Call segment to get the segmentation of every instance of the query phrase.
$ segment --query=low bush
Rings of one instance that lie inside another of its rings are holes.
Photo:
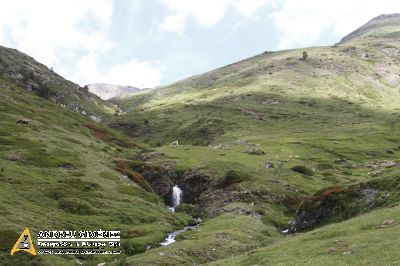
[[[95,214],[96,212],[94,208],[87,202],[83,200],[75,198],[60,198],[59,201],[59,207],[66,212],[74,214],[89,215]]]
[[[177,212],[185,213],[193,217],[196,216],[196,209],[194,205],[190,204],[180,204],[182,205],[178,205],[175,210]]]
[[[235,170],[230,170],[220,179],[219,184],[220,187],[226,187],[235,183],[243,182],[243,181],[251,179],[251,176],[248,174],[247,173]]]
[[[301,165],[297,165],[299,166],[295,166],[291,168],[292,171],[308,176],[313,176],[315,174],[313,170],[310,169],[305,166]]]
[[[130,239],[128,240],[123,242],[122,244],[122,248],[124,252],[124,254],[129,256],[144,252],[145,250],[146,252],[147,245],[135,239]]]

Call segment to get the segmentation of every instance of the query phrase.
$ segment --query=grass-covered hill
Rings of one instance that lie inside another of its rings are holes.
[[[103,101],[97,96],[89,92],[87,87],[82,87],[65,79],[46,66],[36,61],[31,57],[16,50],[0,46],[0,77],[1,79],[12,83],[29,92],[32,92],[39,96],[49,100],[65,108],[87,116],[94,116],[98,118],[109,117],[119,110],[111,104]]]
[[[187,216],[169,212],[162,198],[155,194],[141,175],[134,170],[133,166],[142,162],[130,160],[136,153],[146,150],[146,146],[103,126],[80,114],[73,112],[35,94],[27,91],[16,82],[0,78],[0,265],[77,265],[81,264],[94,265],[104,262],[120,263],[128,255],[145,251],[148,245],[153,245],[162,242],[166,234],[187,224],[191,218]],[[123,255],[119,256],[82,256],[78,258],[73,256],[37,256],[33,258],[25,252],[9,257],[10,249],[27,226],[30,230],[36,243],[38,230],[121,230]],[[31,121],[29,126],[17,124],[16,121],[23,118]],[[13,56],[15,52],[8,54],[2,49],[1,58]],[[58,78],[64,84],[70,83]],[[15,69],[20,66],[9,65]]]
[[[151,158],[152,163],[175,165],[184,174],[174,181],[185,186],[194,169],[201,172],[197,185],[206,187],[196,192],[196,198],[189,201],[208,219],[196,231],[185,233],[176,244],[128,258],[129,265],[184,265],[208,263],[243,253],[240,257],[221,261],[220,265],[227,263],[234,265],[296,264],[296,257],[299,253],[310,255],[323,254],[320,262],[305,259],[299,262],[319,265],[336,260],[325,248],[316,250],[314,246],[323,246],[339,237],[328,233],[339,230],[356,245],[363,245],[367,234],[373,234],[372,239],[379,238],[379,232],[373,226],[387,218],[396,221],[398,209],[382,210],[342,223],[342,221],[380,207],[397,206],[399,198],[395,191],[398,187],[399,148],[400,60],[400,15],[382,15],[372,20],[334,46],[308,48],[264,53],[242,61],[156,89],[111,100],[128,114],[110,120],[110,125],[153,146],[158,153],[164,153],[169,158]],[[388,252],[383,263],[399,261],[384,248],[387,244],[395,246],[398,238],[395,234],[385,233],[384,243],[372,240],[368,242],[368,252],[355,256],[351,251],[342,264],[358,264],[379,262],[381,252]],[[366,228],[349,227],[366,217],[375,219]],[[303,246],[300,244],[305,238],[324,233],[325,227],[327,234]],[[273,228],[298,232],[287,239]],[[169,147],[169,142],[179,140],[179,148]],[[320,226],[316,232],[302,233]],[[368,253],[370,260],[361,260]],[[385,184],[388,177],[393,183]],[[276,256],[269,255],[271,249]],[[250,257],[247,252],[257,254]],[[339,224],[321,227],[331,223]]]

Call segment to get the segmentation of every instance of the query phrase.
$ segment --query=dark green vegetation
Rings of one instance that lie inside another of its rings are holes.
[[[105,261],[109,264],[148,265],[387,265],[400,263],[398,252],[400,161],[399,105],[400,101],[400,15],[377,17],[335,46],[264,53],[240,62],[160,88],[111,101],[128,114],[112,116],[117,108],[78,88],[71,90],[68,83],[47,69],[41,71],[62,83],[51,83],[42,92],[38,73],[17,75],[29,65],[37,63],[13,50],[1,49],[0,112],[0,233],[1,263],[10,265],[27,264],[31,257],[22,254],[11,258],[4,254],[27,225],[34,233],[46,229],[118,229],[122,232],[124,256],[78,257],[81,262],[90,265]],[[67,103],[88,106],[86,113],[103,117],[112,130],[60,106],[57,96],[68,91]],[[165,247],[156,247],[166,234],[192,222],[192,217],[202,219],[200,226],[179,235],[176,243]],[[177,183],[183,190],[183,203],[174,214],[166,210],[172,186]],[[30,262],[44,265],[77,263],[75,257],[55,257],[39,256]],[[97,99],[100,109],[84,102],[86,97]],[[30,127],[14,123],[22,118],[31,120]],[[173,140],[179,140],[179,147],[169,147]],[[290,235],[281,234],[281,230],[289,230]],[[29,83],[36,89],[27,90]],[[59,91],[61,84],[68,86]]]

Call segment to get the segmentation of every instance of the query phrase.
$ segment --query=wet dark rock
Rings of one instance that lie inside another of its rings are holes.
[[[185,203],[189,203],[196,204],[200,195],[200,194],[206,190],[209,184],[210,179],[208,174],[198,170],[192,170],[185,172],[183,175],[183,179],[179,182],[179,186],[180,186],[183,192],[183,199]]]
[[[290,224],[289,233],[311,229],[317,225],[332,222],[338,222],[355,216],[362,212],[369,210],[381,205],[382,203],[379,196],[380,194],[380,190],[376,188],[366,186],[366,184],[360,184],[357,186],[353,186],[346,188],[332,187],[318,192],[312,196],[305,199],[297,210],[295,220]]]
[[[150,167],[145,167],[147,168],[140,172],[142,175],[147,181],[156,193],[157,194],[161,196],[165,199],[167,204],[171,204],[171,191],[174,184],[174,182],[167,176],[161,173],[161,172],[154,168]]]

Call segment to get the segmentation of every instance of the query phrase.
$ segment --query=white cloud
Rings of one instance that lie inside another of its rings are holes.
[[[196,0],[158,0],[169,8],[174,14],[164,17],[158,28],[161,31],[170,31],[182,34],[184,31],[185,26],[189,17],[193,17],[201,27],[212,27],[219,23],[224,17],[228,7],[232,6],[239,14],[245,17],[249,17],[261,7],[267,4],[273,5],[277,0],[204,0],[200,1]]]
[[[158,25],[158,30],[161,31],[170,31],[175,32],[181,35],[185,34],[184,33],[184,29],[186,21],[186,15],[182,13],[176,13],[176,14],[169,16],[168,16],[164,18],[162,23]]]
[[[248,17],[254,14],[258,9],[267,4],[274,5],[276,1],[274,0],[238,0],[233,3],[238,12]]]
[[[131,85],[136,86],[140,88],[146,88],[158,86],[160,84],[161,74],[161,68],[159,64],[155,62],[139,61],[136,59],[131,59],[130,61],[124,64],[118,65],[111,67],[106,75],[106,82],[113,84],[118,84]]]
[[[315,0],[280,0],[282,7],[271,15],[280,36],[280,49],[298,47],[299,45],[306,46],[313,45],[321,36],[322,32],[332,29],[337,37],[341,37],[351,32],[374,17],[384,13],[392,13],[400,11],[400,1],[396,0],[383,0],[379,1],[369,0],[353,0],[351,1],[345,0],[325,1]]]
[[[104,74],[98,68],[98,57],[95,53],[90,53],[80,58],[77,65],[74,76],[74,80],[76,80],[82,85],[90,83],[106,83],[118,85],[129,85],[141,88],[145,88],[154,87],[160,85],[162,66],[157,62],[140,61],[134,58],[125,63],[111,66]]]
[[[113,2],[110,0],[98,0],[65,1],[42,0],[33,1],[27,0],[15,0],[11,1],[2,1],[0,11],[0,42],[6,45],[12,46],[34,57],[38,60],[48,65],[52,65],[63,60],[62,53],[67,52],[88,51],[101,53],[110,50],[113,44],[106,36],[107,29],[110,28],[113,9]],[[79,24],[86,22],[91,26],[90,30],[85,31]]]

